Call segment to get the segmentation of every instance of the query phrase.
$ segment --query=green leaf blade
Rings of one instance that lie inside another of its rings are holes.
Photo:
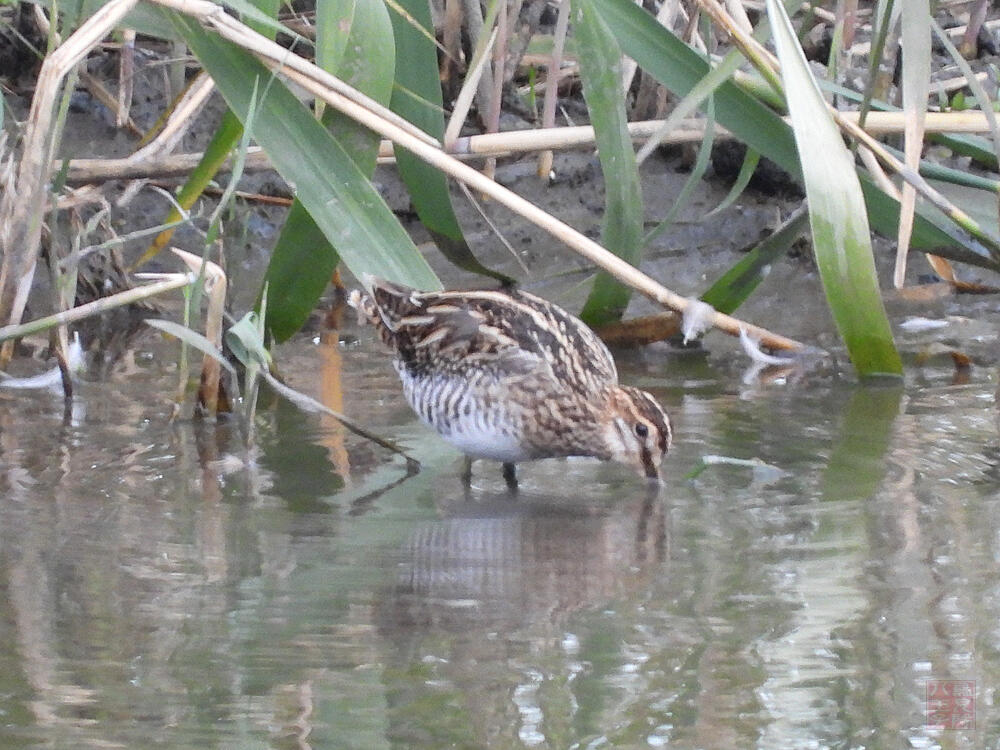
[[[316,65],[326,71],[334,74],[339,68],[348,47],[348,41],[352,32],[357,0],[316,0]]]
[[[213,358],[225,369],[232,374],[236,374],[233,366],[226,359],[218,348],[202,334],[176,322],[162,319],[146,318],[141,322],[175,337],[187,345]]]
[[[836,325],[857,371],[863,376],[902,374],[902,364],[894,344],[879,290],[863,193],[851,157],[816,85],[783,7],[777,0],[767,0],[767,8],[779,59],[807,196],[814,248],[822,282]]]
[[[804,208],[800,208],[776,231],[757,245],[726,272],[699,298],[720,312],[731,314],[742,304],[765,278],[769,267],[779,256],[786,252],[805,230],[808,224],[808,217]]]
[[[602,231],[602,244],[617,256],[634,265],[639,263],[643,241],[643,204],[637,164],[628,128],[622,90],[622,53],[610,30],[597,12],[593,0],[573,0],[574,33],[581,48],[587,51],[579,57],[585,98],[593,127],[605,184],[605,215]],[[591,292],[581,312],[581,319],[594,327],[620,320],[630,299],[630,289],[602,270],[597,276]]]
[[[300,201],[296,199],[289,210],[265,274],[264,283],[268,290],[268,307],[266,315],[266,327],[278,343],[287,340],[302,327],[329,283],[339,261],[339,255]]]
[[[381,0],[321,0],[317,5],[317,54],[324,67],[373,99],[385,104],[391,96],[395,55],[390,23]],[[339,250],[330,242],[297,197],[290,210],[274,248],[264,281],[269,291],[270,303],[266,318],[266,326],[277,341],[284,341],[300,329],[328,284],[340,258]],[[365,177],[370,179],[376,165],[379,137],[336,110],[328,108],[323,115],[322,122],[351,158]]]
[[[626,54],[678,97],[687,95],[709,72],[708,63],[644,10],[629,0],[603,0],[595,6]],[[796,177],[802,178],[791,128],[775,112],[728,80],[714,91],[717,120],[737,138]],[[918,207],[911,240],[911,249],[929,250],[953,259],[959,254],[981,266],[996,269],[997,265],[985,247],[951,225]],[[899,219],[899,204],[863,175],[861,179],[872,227],[883,236],[895,238]]]
[[[440,289],[440,282],[370,181],[344,149],[283,84],[250,54],[206,32],[194,21],[178,14],[171,14],[173,21],[199,59],[212,76],[231,109],[242,118],[248,110],[255,77],[266,84],[260,88],[267,91],[257,107],[254,138],[268,154],[279,173],[297,189],[297,195],[324,235],[339,251],[344,261],[354,274],[369,272],[388,279],[426,289]]]
[[[414,21],[424,29],[433,29],[429,3],[425,0],[399,0],[397,5],[410,15],[410,20],[402,18],[397,11],[390,14],[396,45],[395,89],[389,105],[393,111],[435,138],[442,139],[445,130],[442,95],[438,68],[437,51],[430,37],[414,25]],[[491,277],[505,283],[511,281],[510,277],[486,267],[475,257],[464,236],[451,202],[447,179],[443,173],[400,147],[395,147],[398,172],[409,192],[414,210],[444,256],[454,265],[470,272]]]

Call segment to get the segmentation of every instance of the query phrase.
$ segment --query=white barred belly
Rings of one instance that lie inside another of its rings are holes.
[[[536,457],[520,440],[521,429],[510,413],[509,405],[487,397],[483,389],[472,380],[444,374],[437,374],[427,377],[415,377],[400,366],[398,369],[407,401],[423,422],[434,429],[456,448],[472,458],[489,459],[504,462],[517,462]]]

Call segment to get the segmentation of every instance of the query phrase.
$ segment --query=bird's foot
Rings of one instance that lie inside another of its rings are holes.
[[[502,474],[508,489],[512,493],[516,493],[518,490],[518,484],[516,474],[516,467],[515,463],[505,462],[502,465]]]

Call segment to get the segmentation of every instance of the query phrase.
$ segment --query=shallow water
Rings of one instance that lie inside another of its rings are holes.
[[[0,393],[0,747],[480,748],[551,747],[797,748],[1000,747],[995,691],[1000,679],[1000,481],[995,362],[957,380],[947,360],[909,364],[905,386],[860,387],[830,371],[746,385],[728,358],[648,353],[621,358],[624,379],[652,390],[674,415],[678,439],[658,494],[620,466],[552,460],[523,467],[520,497],[507,496],[497,466],[477,463],[472,489],[462,491],[459,457],[418,425],[404,404],[386,355],[361,331],[345,338],[303,338],[277,355],[292,383],[404,444],[424,465],[408,478],[403,463],[323,419],[265,395],[258,410],[254,447],[248,451],[234,426],[171,418],[177,351],[148,331],[115,363],[91,367],[69,409],[52,393]],[[935,729],[924,712],[940,680],[972,681],[975,729]],[[704,455],[759,460],[755,465],[712,463],[689,479]]]

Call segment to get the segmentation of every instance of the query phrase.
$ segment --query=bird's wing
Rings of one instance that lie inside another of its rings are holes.
[[[497,372],[500,377],[532,375],[589,389],[617,382],[617,371],[611,353],[590,328],[557,306],[528,293],[499,291],[419,292],[403,286],[379,282],[370,287],[382,322],[402,362],[411,369],[426,367],[446,369],[479,365]]]

